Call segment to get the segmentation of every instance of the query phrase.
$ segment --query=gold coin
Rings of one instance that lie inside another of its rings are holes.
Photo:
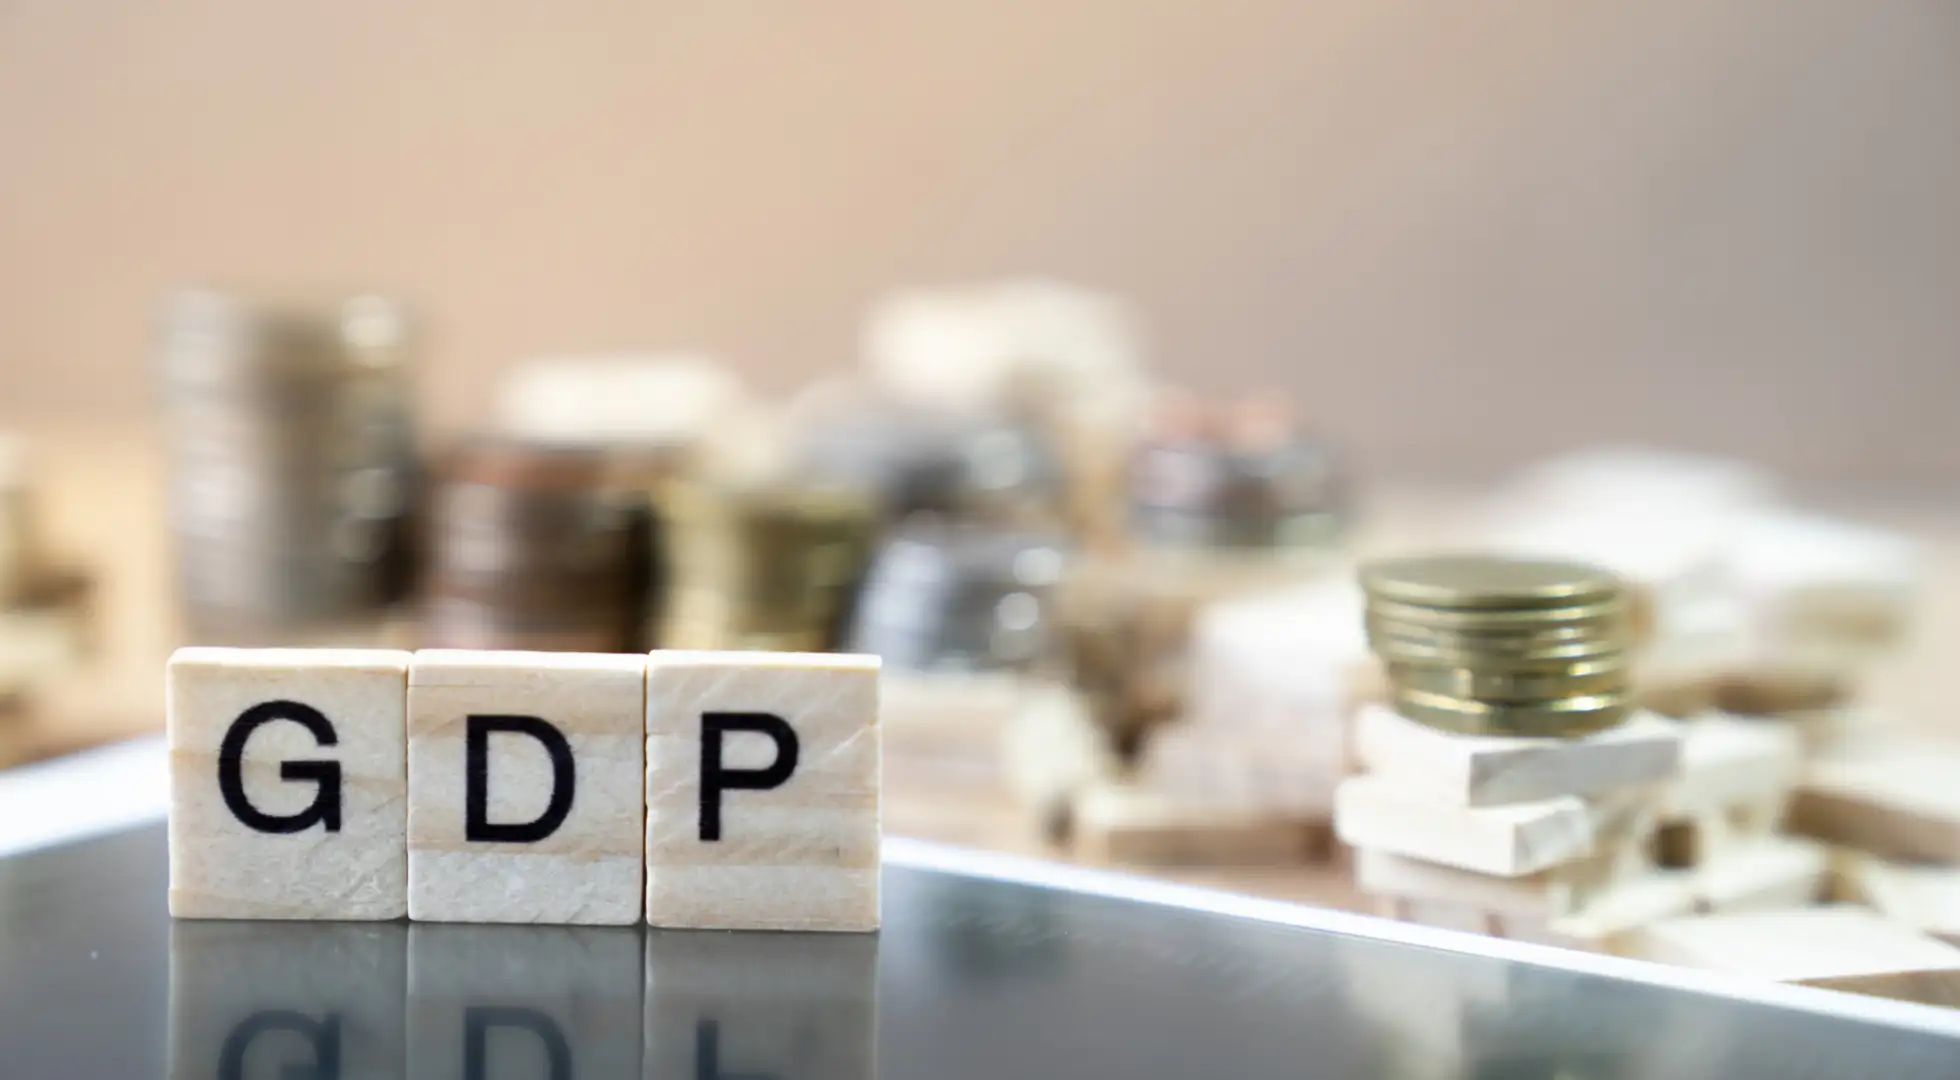
[[[1494,703],[1471,700],[1396,686],[1390,698],[1394,708],[1406,718],[1439,729],[1464,734],[1572,738],[1590,734],[1610,728],[1624,719],[1631,706],[1630,693],[1587,695],[1545,702]]]
[[[1562,672],[1498,673],[1477,669],[1400,664],[1389,664],[1389,677],[1394,685],[1416,691],[1490,702],[1530,702],[1581,696],[1624,693],[1630,686],[1630,668],[1624,658],[1618,657],[1603,661],[1574,664]]]
[[[1511,649],[1488,645],[1466,645],[1459,641],[1445,642],[1375,634],[1369,636],[1370,647],[1386,661],[1514,672],[1555,672],[1573,663],[1625,654],[1624,643],[1613,639],[1562,641]]]
[[[1613,597],[1623,591],[1622,580],[1608,571],[1588,564],[1564,560],[1520,558],[1486,554],[1458,554],[1380,560],[1364,566],[1359,573],[1362,587],[1371,598],[1427,607],[1496,609],[1577,605]]]
[[[1375,617],[1427,628],[1490,632],[1515,631],[1526,632],[1539,628],[1568,625],[1617,624],[1627,621],[1629,607],[1625,594],[1621,594],[1580,604],[1517,608],[1447,608],[1409,604],[1383,599],[1371,599],[1366,610]]]
[[[1473,652],[1500,654],[1528,653],[1540,649],[1583,642],[1625,642],[1624,627],[1611,623],[1584,623],[1569,625],[1554,625],[1526,630],[1473,630],[1427,627],[1379,617],[1371,613],[1364,617],[1364,627],[1371,637]]]

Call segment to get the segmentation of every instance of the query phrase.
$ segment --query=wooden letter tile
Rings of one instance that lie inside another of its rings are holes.
[[[426,650],[415,654],[408,688],[408,890],[410,918],[428,921],[623,925],[637,922],[644,863],[641,846],[645,659],[637,655]]]
[[[654,926],[738,929],[873,930],[879,925],[880,733],[878,722],[878,662],[875,657],[820,654],[664,651],[651,654],[647,671],[646,740],[646,915]]]
[[[167,718],[171,781],[169,907],[175,916],[200,918],[386,920],[406,914],[404,700],[409,654],[395,651],[189,648],[178,650],[167,665]]]

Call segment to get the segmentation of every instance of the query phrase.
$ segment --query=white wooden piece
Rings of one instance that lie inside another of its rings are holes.
[[[1253,865],[1306,861],[1325,832],[1311,823],[1263,814],[1186,802],[1159,792],[1130,786],[1104,785],[1081,791],[1074,800],[1073,839],[1076,855],[1091,862],[1169,865]]]
[[[1335,822],[1337,836],[1351,847],[1377,849],[1472,871],[1507,877],[1523,876],[1594,854],[1598,834],[1633,811],[1632,804],[1617,800],[1592,803],[1571,796],[1500,806],[1468,808],[1430,799],[1378,776],[1367,775],[1346,779],[1336,793]]]
[[[1707,910],[1718,912],[1764,911],[1806,906],[1817,901],[1823,891],[1830,858],[1824,846],[1801,838],[1770,835],[1739,842],[1694,871],[1699,903]]]
[[[1953,944],[1960,944],[1960,867],[1902,864],[1856,854],[1839,867],[1840,885],[1850,899],[1869,905],[1887,917]]]
[[[387,920],[406,914],[404,698],[410,654],[377,650],[230,649],[197,647],[177,650],[166,667],[166,702],[171,781],[169,907],[175,916],[211,918]]]
[[[1488,806],[1545,799],[1563,795],[1588,796],[1660,782],[1675,774],[1683,741],[1679,724],[1649,713],[1639,713],[1611,729],[1576,740],[1463,735],[1444,732],[1403,718],[1387,705],[1373,704],[1362,707],[1355,727],[1356,755],[1372,773],[1398,784],[1423,791],[1427,797],[1461,806]]]
[[[1528,875],[1510,878],[1484,874],[1378,850],[1362,849],[1354,853],[1355,880],[1362,892],[1405,900],[1453,903],[1480,911],[1545,921],[1577,914],[1588,900],[1606,890],[1613,881],[1613,857],[1604,853]]]
[[[1838,906],[1766,913],[1716,914],[1670,920],[1645,928],[1639,939],[1646,959],[1776,981],[1824,987],[1932,1004],[1960,1004],[1960,948],[1931,939],[1911,928],[1866,909]]]
[[[1759,809],[1774,821],[1799,777],[1802,743],[1799,732],[1771,720],[1746,720],[1713,712],[1685,723],[1679,773],[1662,791],[1659,806],[1663,820],[1680,820],[1710,813],[1728,813],[1738,809]]]
[[[1356,708],[1379,695],[1379,671],[1368,649],[1363,628],[1363,597],[1348,573],[1335,578],[1296,588],[1212,603],[1200,609],[1194,618],[1187,685],[1187,721],[1195,727],[1244,733],[1263,732],[1294,740],[1303,752],[1330,759],[1346,757],[1346,727]]]
[[[642,1075],[641,998],[643,981],[640,934],[633,928],[580,926],[509,927],[419,924],[409,926],[406,1077],[530,1076],[590,1080],[637,1080]]]
[[[1842,752],[1810,763],[1791,811],[1791,828],[1810,836],[1893,859],[1960,862],[1960,751],[1951,744],[1905,740],[1845,745]]]
[[[1145,785],[1186,801],[1304,820],[1330,820],[1335,788],[1348,771],[1337,739],[1316,736],[1298,739],[1262,730],[1239,732],[1212,726],[1179,722],[1150,732],[1137,773]],[[1330,719],[1324,724],[1338,728]]]
[[[215,1077],[264,1075],[360,1077],[381,1080],[403,1079],[406,1042],[405,1005],[408,925],[396,923],[285,923],[179,920],[169,929],[168,1072],[169,1080],[208,1080]],[[264,1073],[239,1068],[242,1062],[281,1062]]]
[[[638,922],[642,879],[642,759],[646,661],[639,655],[428,650],[415,654],[408,687],[410,809],[408,822],[409,914],[415,920],[618,925]]]
[[[871,930],[879,925],[880,751],[877,658],[858,655],[664,651],[650,657],[647,680],[646,914],[654,926],[734,929]]]

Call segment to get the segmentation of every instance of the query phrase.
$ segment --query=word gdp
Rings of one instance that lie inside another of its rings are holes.
[[[186,648],[171,657],[166,676],[171,782],[169,905],[173,916],[195,918],[624,924],[731,929],[875,930],[879,922],[879,791],[878,662],[873,656],[664,650],[642,655],[427,650],[423,651]]]

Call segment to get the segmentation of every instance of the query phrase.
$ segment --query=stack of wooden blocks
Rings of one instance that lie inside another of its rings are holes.
[[[1344,781],[1336,796],[1335,824],[1340,838],[1356,850],[1357,882],[1395,917],[1509,936],[1604,946],[1607,933],[1590,927],[1602,904],[1625,905],[1624,887],[1638,883],[1649,866],[1647,842],[1657,827],[1654,792],[1678,772],[1683,739],[1674,723],[1642,714],[1602,733],[1569,740],[1458,735],[1431,729],[1377,704],[1363,710],[1356,729],[1356,751],[1367,772]]]
[[[592,924],[867,931],[879,926],[880,742],[877,659],[848,655],[666,651],[645,655],[501,652],[186,648],[172,656],[166,679],[171,766],[170,910],[179,917]]]

